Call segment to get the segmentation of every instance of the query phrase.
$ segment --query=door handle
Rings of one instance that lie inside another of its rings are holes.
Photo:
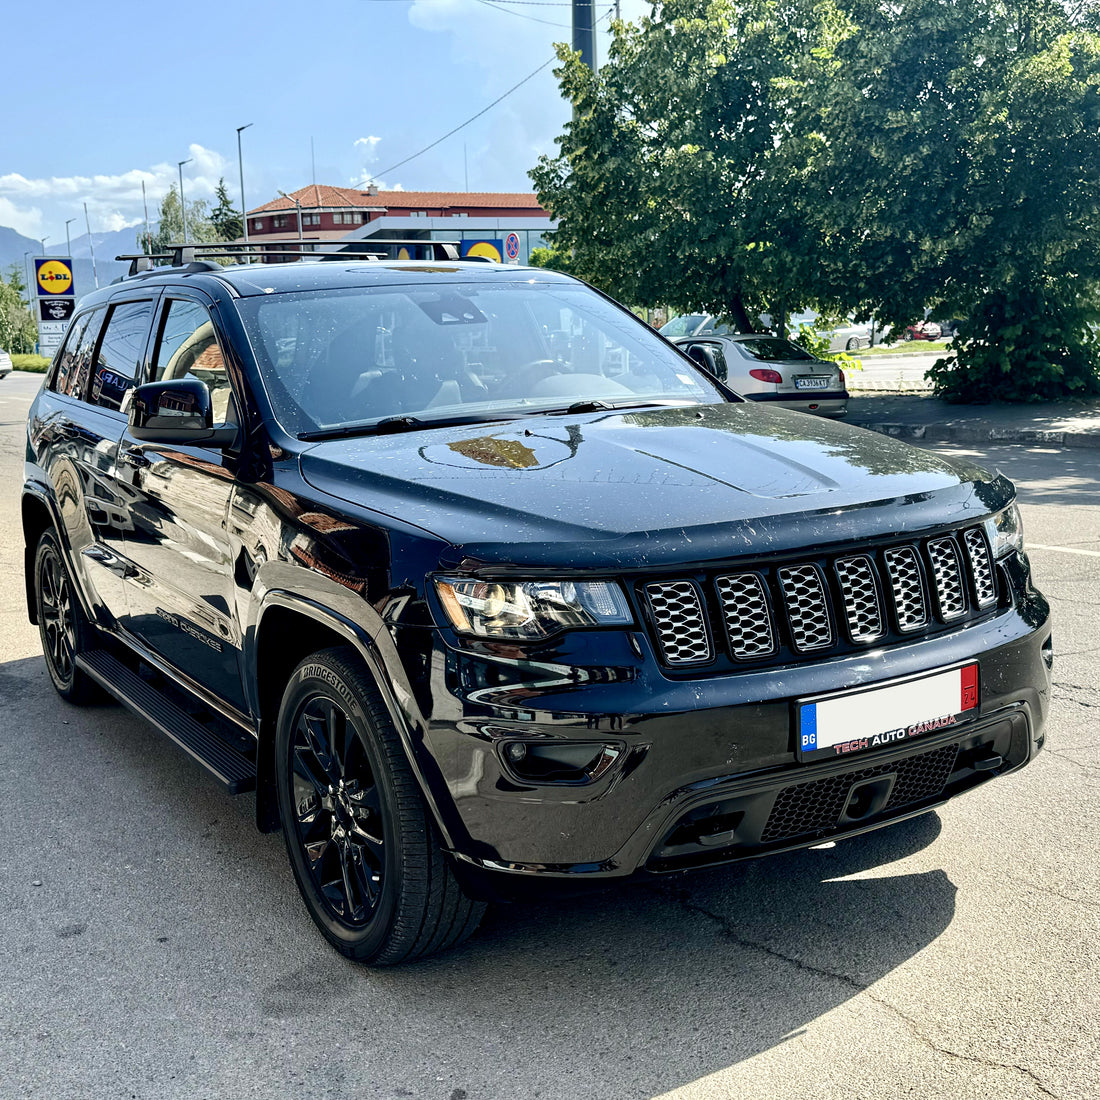
[[[118,461],[121,464],[127,464],[139,469],[145,469],[151,466],[150,460],[145,457],[140,448],[134,447],[124,447],[119,450]]]

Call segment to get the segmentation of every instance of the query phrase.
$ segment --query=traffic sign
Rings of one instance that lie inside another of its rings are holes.
[[[520,248],[520,241],[518,235],[514,232],[510,232],[505,239],[505,253],[509,260],[514,261],[518,259]]]

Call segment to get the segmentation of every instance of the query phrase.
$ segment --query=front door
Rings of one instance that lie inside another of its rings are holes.
[[[126,553],[134,570],[126,629],[198,685],[239,710],[245,710],[240,661],[241,638],[234,597],[234,569],[226,521],[235,480],[234,456],[212,447],[141,443],[127,433],[119,446],[119,469],[136,498],[131,507],[132,529],[126,532]],[[197,378],[209,386],[219,427],[236,421],[236,408],[223,350],[205,302],[168,291],[160,307],[150,367],[151,379]]]

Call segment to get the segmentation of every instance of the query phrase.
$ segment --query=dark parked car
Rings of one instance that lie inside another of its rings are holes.
[[[1010,482],[867,432],[742,400],[625,310],[579,282],[551,272],[482,263],[326,261],[223,267],[182,255],[178,265],[136,274],[83,299],[29,416],[22,515],[28,604],[56,691],[75,704],[107,691],[161,730],[235,794],[254,789],[258,827],[282,830],[299,891],[322,934],[346,956],[376,965],[404,961],[459,943],[475,929],[486,901],[533,881],[569,883],[662,875],[797,848],[909,818],[1029,763],[1043,742],[1052,656],[1047,602],[1033,587]]]

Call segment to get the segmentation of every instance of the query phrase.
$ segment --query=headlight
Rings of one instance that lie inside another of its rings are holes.
[[[1012,551],[1023,551],[1023,533],[1021,516],[1017,505],[1014,503],[987,521],[987,531],[995,560],[1002,558]]]
[[[434,584],[448,618],[457,631],[485,637],[536,640],[565,629],[633,624],[633,618],[622,591],[611,582],[533,581],[488,581],[439,577]]]

